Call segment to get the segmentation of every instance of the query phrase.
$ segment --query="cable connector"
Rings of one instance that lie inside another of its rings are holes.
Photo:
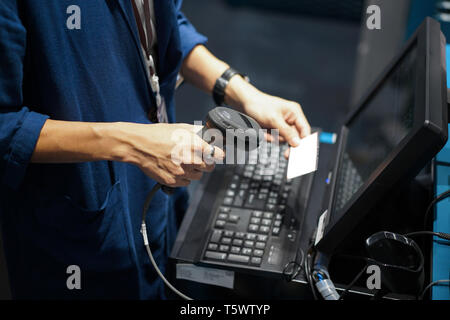
[[[144,245],[146,246],[150,245],[149,244],[147,233],[147,228],[145,223],[142,223],[141,225],[141,229],[140,231],[143,236],[144,241]]]
[[[324,279],[326,280],[321,280],[315,283],[317,289],[321,295],[325,300],[339,300],[339,296],[333,283],[330,279]]]

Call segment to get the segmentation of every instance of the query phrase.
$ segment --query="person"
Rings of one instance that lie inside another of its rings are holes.
[[[170,159],[171,151],[177,142],[170,139],[175,130],[186,129],[196,143],[188,146],[192,152],[211,150],[209,145],[195,135],[192,125],[174,123],[174,92],[179,74],[188,82],[207,92],[216,91],[216,98],[256,119],[264,128],[279,128],[281,136],[294,147],[301,137],[310,134],[310,128],[299,104],[263,93],[237,74],[233,74],[222,91],[217,90],[217,81],[230,66],[215,57],[205,46],[207,39],[196,30],[180,10],[182,0],[115,0],[29,1],[1,0],[0,8],[0,212],[4,244],[13,298],[24,299],[164,299],[164,287],[150,263],[139,231],[142,206],[147,192],[158,182],[171,187],[184,187],[215,167],[202,161],[177,164]],[[160,269],[165,270],[169,244],[174,235],[169,229],[173,221],[173,199],[159,191],[151,203],[147,217],[150,245]],[[224,158],[223,150],[217,149],[213,153],[216,159]]]

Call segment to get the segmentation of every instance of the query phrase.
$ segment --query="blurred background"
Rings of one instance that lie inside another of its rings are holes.
[[[450,1],[417,0],[196,0],[184,0],[183,11],[200,32],[209,38],[208,47],[212,52],[238,70],[249,75],[253,84],[260,89],[274,95],[300,102],[312,126],[320,127],[327,131],[337,130],[347,114],[426,16],[431,16],[449,21],[448,17]],[[214,105],[210,96],[188,85],[183,85],[177,92],[177,121],[191,123],[195,120],[203,120],[206,114]],[[366,26],[366,9],[371,3],[381,7],[381,30],[368,30]],[[0,244],[0,299],[10,298],[5,263]],[[193,193],[196,184],[188,189]]]

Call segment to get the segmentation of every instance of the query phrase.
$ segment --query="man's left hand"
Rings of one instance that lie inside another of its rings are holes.
[[[246,101],[243,106],[243,111],[248,115],[253,118],[263,127],[267,129],[278,129],[280,133],[280,141],[287,141],[290,145],[294,147],[298,145],[301,139],[311,134],[311,128],[301,108],[300,104],[277,97],[269,95],[259,91],[252,93],[251,98],[247,97]],[[270,135],[267,136],[269,141],[274,138]],[[286,157],[289,156],[287,152]]]

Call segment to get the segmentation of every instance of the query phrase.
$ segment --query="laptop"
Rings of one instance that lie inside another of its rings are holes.
[[[439,23],[428,17],[398,55],[386,69],[350,115],[341,128],[337,144],[333,147],[322,146],[319,153],[319,168],[316,172],[290,180],[286,179],[287,161],[283,155],[288,145],[267,144],[253,156],[259,158],[256,164],[220,166],[211,174],[204,177],[184,218],[170,257],[178,262],[228,269],[235,271],[277,276],[283,275],[288,265],[295,260],[300,265],[309,247],[313,245],[321,252],[332,254],[341,243],[358,228],[363,220],[373,213],[370,209],[400,181],[413,177],[431,160],[447,141],[447,96],[445,54],[445,39],[441,32]]]

